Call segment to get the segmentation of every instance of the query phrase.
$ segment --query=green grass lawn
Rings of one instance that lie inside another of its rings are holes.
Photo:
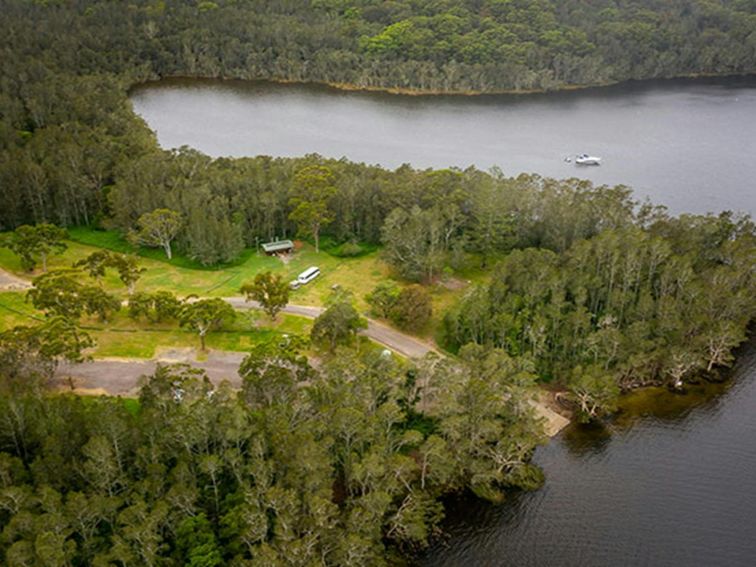
[[[94,357],[125,357],[148,358],[154,357],[159,348],[200,348],[199,336],[193,330],[180,328],[175,322],[152,324],[143,321],[135,322],[127,317],[124,313],[120,313],[106,324],[95,320],[83,321],[84,328],[91,332],[97,342],[97,347],[93,353]],[[312,322],[306,318],[280,313],[276,322],[271,322],[261,311],[244,311],[238,313],[236,320],[225,328],[209,333],[207,337],[207,345],[208,349],[231,351],[246,351],[259,342],[280,334],[309,334]]]
[[[239,287],[258,273],[269,270],[281,274],[287,281],[293,279],[308,267],[317,265],[321,270],[321,277],[291,294],[291,303],[307,305],[321,305],[333,285],[337,284],[353,292],[359,309],[367,309],[363,298],[378,282],[387,277],[388,269],[380,259],[377,250],[356,258],[340,258],[323,251],[315,253],[313,247],[306,243],[292,257],[288,263],[273,257],[255,254],[254,250],[246,250],[235,263],[209,269],[178,255],[168,262],[161,251],[150,249],[140,249],[141,265],[147,269],[137,284],[137,291],[170,290],[180,296],[195,294],[202,296],[225,297],[239,295]],[[77,228],[69,230],[72,240],[67,242],[68,248],[63,254],[51,257],[48,263],[51,269],[70,267],[75,262],[99,248],[104,248],[122,252],[135,252],[130,244],[113,231],[95,231],[90,229]],[[23,271],[17,257],[7,249],[0,247],[0,267],[25,278],[30,278],[41,273],[39,269],[33,274]],[[109,273],[103,283],[108,290],[125,297],[125,290],[115,273]]]
[[[17,292],[0,292],[0,331],[6,330],[12,327],[20,325],[31,325],[39,322],[42,318],[42,314],[36,310],[33,306],[25,301],[25,294]]]
[[[240,286],[261,272],[269,270],[281,274],[288,282],[310,266],[319,266],[322,275],[309,284],[291,293],[290,304],[321,306],[333,287],[339,286],[352,292],[358,309],[367,315],[368,306],[364,298],[378,283],[390,278],[389,268],[380,258],[380,250],[375,248],[358,257],[341,258],[322,250],[318,253],[306,242],[287,262],[247,249],[234,263],[208,268],[178,254],[169,262],[161,250],[142,248],[136,249],[115,231],[101,231],[84,228],[71,228],[67,251],[48,260],[49,269],[66,268],[99,248],[140,255],[140,264],[146,269],[136,287],[137,291],[169,290],[181,297],[192,294],[214,297],[238,296]],[[124,341],[124,329],[118,328],[121,315],[106,330],[98,331],[100,344],[97,354],[101,356],[152,356],[158,332],[160,346],[186,345],[185,330],[143,329],[128,335],[128,341]],[[434,284],[428,288],[433,299],[434,315],[429,325],[418,334],[425,338],[436,338],[445,312],[458,300],[470,283],[481,283],[489,277],[488,272],[473,267],[456,274],[451,282]],[[0,329],[19,323],[33,311],[20,294],[0,294]],[[242,347],[254,338],[248,331],[236,330],[228,334],[210,338],[209,344],[214,348],[232,349]],[[30,278],[41,273],[39,269],[33,274],[23,271],[17,257],[6,248],[0,248],[0,267],[22,277]],[[126,289],[111,270],[102,283],[106,289],[125,299]],[[309,328],[309,324],[297,323],[294,327]]]
[[[95,340],[97,344],[91,354],[97,358],[107,357],[152,358],[160,348],[199,348],[199,338],[195,332],[181,328],[174,322],[155,324],[130,319],[124,310],[114,315],[110,321],[104,323],[96,319],[83,319],[80,324]],[[211,349],[231,351],[246,351],[258,342],[279,334],[309,334],[313,322],[307,318],[280,313],[275,322],[271,322],[261,311],[241,311],[234,322],[226,328],[210,333],[207,338],[207,346]],[[0,332],[18,325],[33,325],[42,320],[41,313],[25,302],[23,292],[1,292],[0,297]]]

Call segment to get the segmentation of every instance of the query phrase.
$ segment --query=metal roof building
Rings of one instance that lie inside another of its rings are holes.
[[[294,243],[290,240],[282,240],[266,243],[261,244],[263,251],[267,254],[273,254],[281,252],[291,252],[294,248]]]

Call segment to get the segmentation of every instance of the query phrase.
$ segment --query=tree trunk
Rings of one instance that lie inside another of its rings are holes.
[[[170,241],[164,243],[163,247],[168,259],[171,260],[172,258],[172,252],[171,245]]]

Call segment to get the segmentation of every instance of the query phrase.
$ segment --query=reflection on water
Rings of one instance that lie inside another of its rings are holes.
[[[685,396],[659,388],[633,393],[622,400],[620,413],[604,427],[574,425],[537,452],[535,459],[548,476],[543,489],[530,493],[515,493],[500,507],[469,498],[449,499],[445,532],[417,563],[429,566],[487,565],[582,566],[628,565],[713,566],[752,566],[756,555],[756,341],[752,341],[740,353],[730,381],[690,386]]]
[[[213,156],[300,156],[313,153],[394,168],[406,162],[418,167],[474,166],[485,170],[496,164],[508,175],[529,172],[557,178],[582,177],[599,184],[625,184],[677,212],[756,211],[756,159],[756,78],[638,83],[585,91],[513,96],[457,97],[415,97],[338,91],[322,87],[234,81],[167,80],[135,89],[131,97],[135,110],[156,130],[160,144],[168,148],[187,145]],[[601,167],[580,167],[563,160],[581,151],[603,157]]]
[[[611,427],[603,423],[587,424],[572,423],[561,435],[561,441],[573,456],[585,456],[589,454],[597,454],[607,447],[611,439]]]
[[[647,388],[633,392],[623,397],[619,407],[619,411],[613,423],[620,427],[628,427],[634,424],[639,418],[650,417],[662,420],[675,420],[683,418],[692,412],[696,408],[719,405],[722,400],[722,395],[726,393],[734,383],[730,380],[714,381],[702,381],[697,384],[687,385],[684,392],[676,392],[664,387]]]

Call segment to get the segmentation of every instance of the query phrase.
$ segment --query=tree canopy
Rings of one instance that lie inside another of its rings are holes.
[[[398,278],[433,283],[468,256],[493,269],[445,315],[444,340],[460,359],[428,358],[412,365],[366,350],[342,348],[364,324],[350,302],[335,299],[314,326],[313,339],[326,347],[317,368],[306,358],[301,340],[256,345],[240,367],[241,393],[187,366],[162,366],[144,380],[136,410],[117,399],[47,395],[29,386],[33,375],[48,375],[60,360],[80,360],[92,342],[74,323],[85,314],[107,317],[121,302],[82,279],[83,271],[52,271],[37,278],[28,297],[47,317],[35,327],[17,327],[0,334],[0,560],[9,565],[380,565],[393,561],[396,551],[424,543],[442,516],[441,495],[467,489],[495,501],[510,487],[535,488],[542,475],[528,460],[541,436],[529,403],[536,379],[558,381],[587,420],[611,410],[619,390],[650,384],[678,386],[729,363],[754,317],[756,237],[752,220],[729,213],[672,218],[662,209],[634,202],[628,188],[474,170],[417,170],[405,165],[394,171],[322,157],[213,159],[187,148],[164,151],[127,102],[128,87],[145,80],[172,76],[309,81],[373,88],[451,92],[551,89],[643,78],[756,72],[756,8],[751,1],[451,0],[436,2],[361,0],[202,2],[136,0],[128,2],[0,0],[0,230],[17,230],[8,241],[28,270],[61,248],[63,226],[112,226],[144,245],[179,252],[208,265],[233,261],[257,239],[299,233],[315,240],[379,245]],[[131,296],[134,317],[175,318],[204,338],[234,313],[220,298],[180,303],[169,293]],[[131,288],[139,272],[130,260],[108,255],[125,285]],[[100,278],[106,256],[89,257],[81,267]],[[392,290],[373,295],[375,307],[391,315]]]
[[[200,338],[202,351],[206,350],[206,336],[210,331],[219,329],[226,323],[230,322],[234,318],[236,314],[232,307],[222,299],[218,298],[192,300],[192,298],[188,298],[178,312],[177,317],[179,322],[182,327],[188,327],[196,331]]]
[[[158,209],[141,215],[137,221],[138,228],[130,233],[130,239],[135,243],[155,247],[162,247],[168,259],[172,259],[172,250],[171,243],[178,233],[182,226],[182,222],[180,214],[174,211],[167,209]]]
[[[0,530],[0,553],[8,566],[49,564],[228,565],[387,565],[396,562],[398,550],[424,544],[442,516],[441,494],[470,486],[482,495],[497,501],[508,486],[531,488],[540,483],[540,474],[527,460],[542,435],[528,403],[533,374],[502,354],[475,352],[459,363],[430,358],[411,369],[393,357],[345,350],[313,367],[301,351],[302,341],[292,337],[256,345],[240,367],[242,389],[237,395],[226,383],[213,385],[203,371],[184,365],[161,365],[143,381],[136,410],[130,411],[120,398],[41,395],[37,389],[6,389],[7,367],[0,367]]]
[[[262,307],[271,319],[275,320],[276,316],[286,305],[289,299],[289,286],[288,282],[284,281],[281,275],[268,271],[257,274],[252,282],[242,285],[240,292],[246,296],[247,301],[252,300],[259,302]]]
[[[342,298],[331,300],[330,304],[322,314],[316,318],[311,331],[311,339],[316,344],[324,346],[333,351],[339,345],[349,344],[360,330],[367,327],[367,322],[359,314],[350,300]]]
[[[17,227],[15,231],[4,238],[0,243],[8,248],[20,257],[22,267],[29,271],[33,270],[37,263],[38,259],[42,262],[43,271],[47,272],[47,258],[54,253],[61,253],[68,247],[63,240],[68,236],[65,230],[49,223],[44,223],[33,226],[25,225]]]
[[[292,208],[289,219],[297,223],[300,234],[313,236],[316,254],[319,250],[320,231],[334,220],[329,201],[338,193],[333,183],[333,176],[331,171],[327,166],[318,165],[305,167],[295,175],[292,193],[289,203]]]
[[[745,338],[749,323],[756,315],[756,281],[752,270],[756,256],[756,234],[752,221],[725,213],[717,217],[684,216],[678,219],[660,219],[645,230],[635,227],[606,230],[590,239],[579,240],[561,253],[533,248],[512,252],[499,263],[490,283],[471,288],[458,306],[445,315],[446,335],[451,347],[474,343],[504,349],[512,356],[533,360],[541,376],[558,380],[570,387],[583,413],[594,417],[612,406],[620,390],[661,383],[676,387],[733,360],[728,353]],[[691,254],[702,238],[709,243]]]

